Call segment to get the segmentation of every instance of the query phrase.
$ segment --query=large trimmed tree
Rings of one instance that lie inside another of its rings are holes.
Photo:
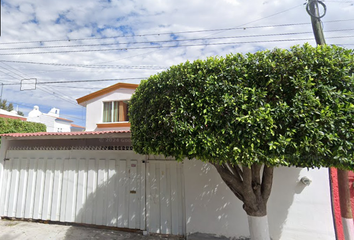
[[[216,57],[184,63],[152,76],[147,81],[142,81],[132,98],[130,106],[130,118],[134,151],[143,154],[161,154],[174,157],[178,160],[195,158],[213,165],[229,188],[242,203],[249,219],[251,240],[269,239],[267,216],[267,201],[271,192],[274,166],[287,166],[316,168],[333,166],[342,169],[353,169],[354,103],[354,56],[353,51],[334,46],[325,46],[313,47],[306,45],[293,47],[289,50],[275,49],[271,51],[260,51],[253,54],[231,54],[225,57]]]

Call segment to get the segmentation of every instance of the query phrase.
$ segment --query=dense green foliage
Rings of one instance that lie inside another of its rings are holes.
[[[257,52],[253,54],[232,54],[225,57],[218,57],[181,64],[151,77],[141,83],[131,101],[130,118],[134,150],[143,154],[162,154],[180,159],[187,158],[197,158],[205,161],[220,162],[226,161],[250,166],[254,163],[264,163],[270,166],[290,166],[309,167],[332,166],[354,169],[353,153],[354,95],[354,51],[334,46],[326,46],[312,47],[307,44],[303,46],[296,46],[288,50],[277,49]]]
[[[31,122],[22,121],[18,119],[0,118],[0,134],[11,133],[23,133],[42,132],[46,132],[46,127],[44,124]]]

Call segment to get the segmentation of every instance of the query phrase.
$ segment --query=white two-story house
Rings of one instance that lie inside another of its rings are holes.
[[[98,91],[87,95],[77,99],[78,104],[82,106],[86,107],[86,131],[93,131],[116,130],[130,130],[130,125],[128,117],[128,103],[138,84],[118,83],[116,84]]]
[[[138,84],[119,83],[77,99],[78,104],[86,107],[86,132],[3,134],[0,153],[0,216],[23,219],[40,219],[44,220],[115,227],[123,229],[127,228],[148,233],[176,235],[192,238],[195,234],[210,238],[215,235],[231,238],[249,237],[247,218],[241,203],[231,192],[212,165],[196,160],[186,160],[182,163],[163,156],[146,156],[137,154],[132,150],[129,117],[129,101]],[[331,193],[328,169],[316,169],[286,168],[282,167],[275,170],[273,187],[268,206],[270,233],[273,240],[289,240],[294,239],[311,240],[315,239],[328,240],[335,240],[335,229],[333,223]],[[312,181],[310,185],[305,185],[300,181],[304,176]]]

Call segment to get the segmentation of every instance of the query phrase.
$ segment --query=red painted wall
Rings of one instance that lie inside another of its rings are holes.
[[[331,173],[332,193],[332,198],[334,211],[335,219],[335,224],[337,236],[337,240],[345,240],[342,225],[340,208],[339,195],[338,186],[337,171],[335,168],[331,168]],[[350,193],[351,199],[352,213],[354,213],[354,172],[350,171],[348,171],[348,176]]]
[[[335,223],[336,232],[337,236],[337,240],[345,240],[342,225],[341,214],[340,210],[339,193],[338,187],[337,170],[336,168],[331,168],[331,175],[332,195],[332,200],[334,213]]]

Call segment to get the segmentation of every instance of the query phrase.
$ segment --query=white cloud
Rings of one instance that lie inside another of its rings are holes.
[[[231,52],[253,52],[259,49],[279,47],[285,48],[308,41],[314,44],[310,18],[305,10],[304,1],[296,0],[271,1],[211,0],[147,0],[143,1],[131,0],[94,1],[72,0],[52,1],[38,0],[3,0],[2,5],[2,35],[0,39],[0,60],[22,61],[46,63],[139,66],[144,65],[169,66],[183,62],[216,55],[223,56]],[[109,79],[115,78],[146,77],[162,70],[146,69],[127,69],[106,67],[98,68],[90,68],[18,63],[0,64],[0,76],[3,83],[19,83],[22,77],[30,78],[35,77],[40,82],[47,81]],[[82,109],[63,100],[64,96],[74,99],[115,83],[115,81],[89,83],[48,85],[41,90],[31,91],[19,91],[19,86],[5,86],[4,97],[11,101],[31,106],[40,104],[43,109],[54,107],[61,108],[61,114],[67,112],[81,119]],[[340,19],[347,20],[352,18],[353,2],[326,2],[328,11],[323,19],[325,30],[351,29],[354,21],[329,22]],[[325,32],[328,43],[352,44],[354,38],[333,39],[334,36],[347,36],[354,35],[353,31]],[[205,38],[219,37],[243,36],[300,32],[309,32],[300,35],[247,37],[229,39],[209,40]],[[234,28],[242,25],[241,29],[223,31],[183,33],[179,32],[229,28]],[[255,26],[276,25],[290,23],[309,23],[284,27],[251,28]],[[155,42],[176,39],[182,40],[199,38],[203,40],[174,43],[157,43]],[[205,44],[200,46],[169,48],[147,48],[145,47],[170,46],[174,45]],[[84,50],[88,52],[77,52],[30,54],[14,54],[20,53],[72,51]],[[303,37],[311,40],[270,42],[275,39],[302,39]],[[110,46],[86,46],[66,47],[77,45],[103,44],[118,43]],[[206,45],[212,43],[229,43],[235,44],[223,45]],[[97,49],[118,49],[124,50],[90,51]],[[37,41],[30,43],[6,44],[7,43]],[[52,48],[34,49],[34,47],[44,47],[57,46]],[[2,50],[5,48],[29,48],[21,49]],[[138,42],[154,42],[154,44],[144,43],[135,44]],[[127,81],[137,83],[139,79]],[[64,40],[49,42],[45,40]],[[85,122],[78,120],[79,125]],[[124,48],[139,48],[125,50]],[[29,111],[24,106],[23,111]],[[175,33],[171,35],[163,33]],[[54,95],[47,92],[55,92]]]

